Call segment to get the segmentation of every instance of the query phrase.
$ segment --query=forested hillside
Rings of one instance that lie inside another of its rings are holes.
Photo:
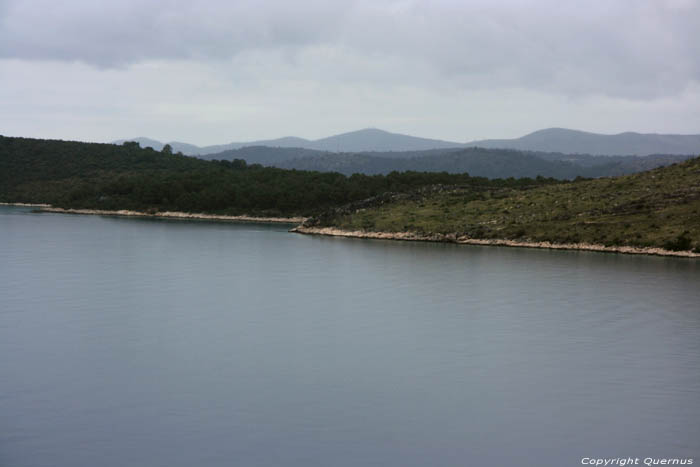
[[[0,137],[0,202],[49,203],[60,207],[114,210],[125,209],[148,211],[167,210],[229,214],[270,215],[310,215],[331,207],[388,192],[407,192],[420,187],[436,184],[494,187],[498,186],[525,187],[558,182],[549,179],[493,180],[460,174],[407,172],[373,176],[363,175],[346,176],[338,173],[326,173],[268,168],[241,160],[225,161],[208,161],[170,153],[167,147],[162,152],[140,148],[136,142],[118,145],[5,137]]]

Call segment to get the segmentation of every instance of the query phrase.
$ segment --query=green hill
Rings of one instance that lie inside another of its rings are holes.
[[[353,209],[340,209],[310,220],[305,225],[309,227],[333,227],[348,231],[385,232],[410,232],[419,237],[437,234],[451,238],[506,239],[528,242],[584,243],[618,246],[650,247],[700,252],[700,157],[685,162],[632,175],[574,182],[516,190],[505,188],[446,187],[429,191],[423,190],[410,195],[397,195]]]

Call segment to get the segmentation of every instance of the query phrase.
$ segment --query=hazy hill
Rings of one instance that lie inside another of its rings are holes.
[[[404,158],[375,157],[372,153],[346,154],[326,154],[307,157],[280,162],[276,166],[289,169],[328,171],[334,171],[349,175],[354,173],[375,174],[387,174],[394,171],[466,173],[487,178],[532,177],[542,176],[563,179],[574,178],[578,176],[591,176],[593,171],[570,162],[548,161],[521,151],[475,148],[469,148],[456,151],[451,151],[433,155]]]
[[[560,128],[552,128],[537,131],[516,139],[496,139],[473,141],[466,144],[470,146],[493,148],[506,148],[523,150],[601,155],[639,155],[662,154],[700,154],[700,135],[679,135],[645,134],[629,132],[612,135],[599,134]]]
[[[244,142],[234,142],[226,144],[201,147],[179,142],[169,142],[175,152],[180,151],[187,155],[204,155],[251,146],[261,146],[289,148],[293,147],[323,151],[344,152],[389,151],[409,151],[459,147],[464,145],[458,143],[392,133],[377,129],[365,129],[361,130],[345,133],[315,140],[310,140],[294,137],[286,137],[275,139]],[[125,141],[137,141],[144,147],[150,146],[157,150],[161,149],[164,143],[145,137],[116,140],[112,144],[121,144]]]
[[[334,156],[342,157],[352,154],[360,154],[385,159],[408,159],[418,157],[437,156],[456,151],[464,151],[464,148],[433,149],[416,151],[378,151],[356,152],[341,152],[327,151],[294,147],[287,148],[264,146],[246,146],[241,148],[228,150],[217,153],[202,155],[197,157],[209,160],[224,160],[243,159],[252,164],[257,163],[265,165],[307,157]],[[325,170],[323,167],[313,170]]]
[[[395,152],[338,153],[296,148],[275,148],[256,146],[227,151],[200,157],[227,160],[242,159],[251,164],[259,164],[289,169],[307,170],[325,172],[339,172],[349,176],[355,173],[370,174],[387,174],[394,171],[406,171],[464,173],[491,178],[524,177],[542,176],[563,179],[572,179],[578,176],[587,177],[614,176],[637,172],[684,160],[690,156],[659,155],[642,157],[636,156],[599,156],[533,152],[502,149],[466,148]]]
[[[295,147],[288,148],[284,147],[254,146],[247,146],[237,149],[232,149],[220,152],[198,156],[203,159],[210,160],[229,160],[240,159],[244,160],[249,164],[259,164],[267,166],[277,166],[282,163],[290,160],[325,155],[327,152]]]
[[[235,142],[221,145],[205,146],[207,147],[198,148],[197,152],[183,153],[191,155],[198,155],[203,156],[228,150],[238,149],[248,147],[263,146],[277,148],[308,148],[309,141],[302,138],[292,137],[283,137],[275,139],[244,142]]]
[[[290,137],[277,138],[278,139],[243,142],[235,142],[226,144],[206,146],[202,147],[182,142],[172,141],[167,143],[171,145],[173,152],[181,152],[186,155],[195,156],[205,156],[211,154],[219,153],[230,150],[234,150],[246,147],[257,146],[264,146],[276,148],[302,148],[308,146],[311,142],[302,138]],[[160,151],[166,143],[160,141],[145,137],[136,137],[112,141],[111,144],[120,145],[127,141],[134,141],[139,143],[142,148],[151,147],[155,150]]]
[[[535,132],[516,139],[497,139],[474,141],[467,143],[462,143],[417,137],[389,132],[377,129],[365,129],[314,140],[292,137],[244,142],[234,142],[226,144],[201,147],[176,141],[169,142],[175,152],[180,151],[187,155],[205,155],[252,146],[262,146],[288,148],[298,148],[334,152],[398,152],[467,147],[499,148],[532,151],[557,152],[570,154],[615,155],[684,154],[700,154],[700,135],[672,135],[625,133],[614,135],[607,135],[557,128],[552,128]],[[138,141],[142,147],[152,147],[156,150],[160,150],[164,143],[145,137],[114,141],[118,145],[126,141]],[[384,157],[393,157],[390,153]]]
[[[417,137],[389,132],[377,129],[365,129],[341,134],[310,142],[308,148],[318,150],[340,152],[394,151],[413,151],[459,147],[463,144],[453,142]]]
[[[595,178],[599,177],[624,175],[667,165],[685,160],[691,156],[660,155],[656,156],[620,156],[608,157],[602,156],[594,163],[584,158],[585,164],[581,164],[574,160],[543,159],[536,153],[498,149],[469,148],[459,151],[452,151],[436,155],[400,159],[379,157],[374,156],[370,153],[348,154],[326,154],[310,156],[274,163],[276,167],[291,169],[339,172],[348,175],[355,173],[372,174],[386,174],[396,171],[467,173],[471,175],[490,178],[527,177],[541,176],[562,179],[572,179],[578,177]]]

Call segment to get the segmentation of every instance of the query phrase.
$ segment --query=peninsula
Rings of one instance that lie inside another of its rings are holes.
[[[85,214],[146,216],[169,218],[300,223],[293,231],[312,234],[550,248],[564,248],[695,257],[700,254],[700,158],[630,175],[592,179],[559,180],[544,177],[493,179],[441,172],[394,172],[384,175],[326,173],[265,167],[237,159],[208,161],[173,153],[167,148],[159,152],[130,142],[119,145],[0,137],[0,201],[7,203],[42,204],[45,211]]]

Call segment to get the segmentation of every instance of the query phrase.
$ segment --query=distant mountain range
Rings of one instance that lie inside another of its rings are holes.
[[[534,132],[519,138],[480,140],[463,143],[416,137],[383,131],[378,129],[366,129],[332,136],[316,140],[311,140],[295,137],[284,137],[278,139],[240,142],[202,147],[175,141],[169,143],[175,152],[180,151],[188,155],[202,156],[250,146],[263,146],[283,148],[298,148],[321,151],[354,153],[379,151],[388,152],[422,151],[436,149],[475,147],[563,153],[568,154],[613,155],[686,154],[700,154],[700,134],[688,135],[643,134],[629,132],[612,135],[599,134],[559,128],[551,128]],[[114,141],[115,145],[128,141],[138,141],[142,147],[152,147],[157,150],[162,149],[164,143],[143,137]]]
[[[321,151],[340,152],[395,151],[409,151],[461,147],[465,147],[464,144],[392,133],[377,129],[365,129],[315,140],[311,140],[295,137],[285,137],[276,139],[245,142],[235,142],[222,145],[199,147],[190,144],[179,142],[168,142],[175,152],[180,151],[184,154],[200,156],[250,146],[262,146],[288,148],[301,148]],[[160,150],[164,145],[164,143],[145,137],[139,137],[114,141],[113,144],[121,144],[126,141],[138,141],[142,147],[151,147],[156,150]]]

